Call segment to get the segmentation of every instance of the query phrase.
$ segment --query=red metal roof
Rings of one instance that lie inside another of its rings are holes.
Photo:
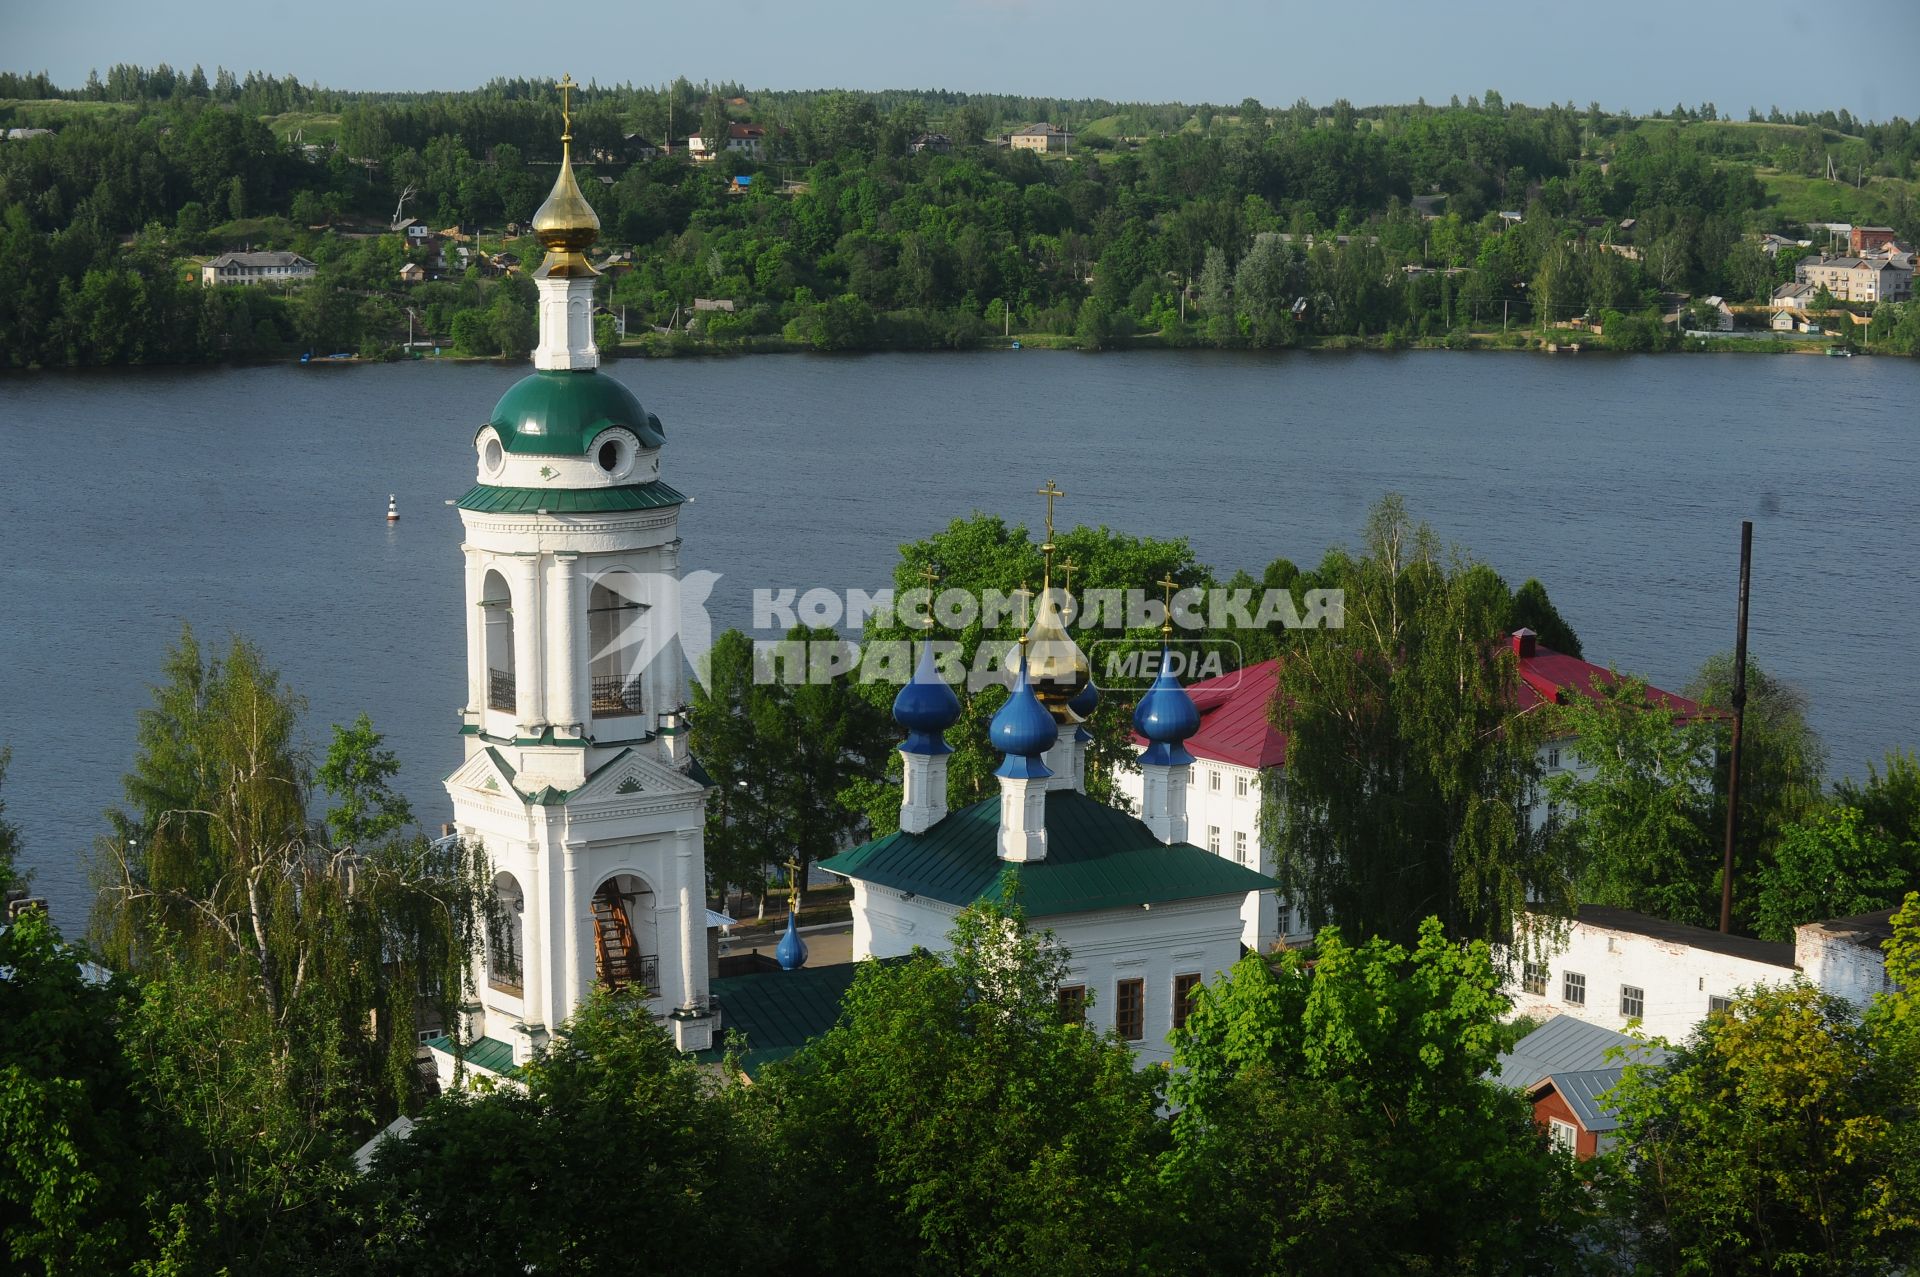
[[[1201,726],[1185,747],[1198,758],[1261,769],[1285,765],[1286,737],[1270,719],[1269,708],[1276,691],[1279,662],[1276,658],[1189,685],[1187,689],[1200,713]],[[1576,695],[1595,698],[1597,688],[1613,686],[1623,677],[1604,667],[1535,644],[1530,654],[1516,656],[1520,681],[1517,700],[1523,711]],[[1648,685],[1648,702],[1664,706],[1682,720],[1702,714],[1702,707],[1687,698]],[[1145,740],[1135,735],[1133,743],[1144,748]]]

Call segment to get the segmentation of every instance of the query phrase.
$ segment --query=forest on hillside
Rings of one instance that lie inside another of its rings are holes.
[[[1004,333],[1046,335],[1091,348],[1140,342],[1245,346],[1520,343],[1521,329],[1583,317],[1624,349],[1664,349],[1678,338],[1659,318],[1695,295],[1758,303],[1792,273],[1795,250],[1766,256],[1756,240],[1766,230],[1826,244],[1817,220],[1871,221],[1920,236],[1913,180],[1920,139],[1910,121],[1863,122],[1844,112],[1725,119],[1711,103],[1641,118],[1576,105],[1509,105],[1496,91],[1439,106],[1129,104],[935,92],[763,91],[678,80],[664,86],[588,86],[574,112],[577,167],[602,221],[604,344],[618,314],[638,348],[961,348]],[[527,262],[532,241],[510,239],[551,185],[561,129],[559,96],[547,83],[504,79],[467,93],[351,94],[259,75],[118,66],[69,91],[38,75],[0,74],[0,127],[29,132],[0,143],[0,352],[12,367],[282,358],[298,350],[393,355],[410,328],[468,355],[521,355],[533,342],[532,287],[523,270],[451,269],[403,286],[400,266],[428,255],[387,231],[397,212],[479,233],[473,243]],[[315,281],[289,290],[200,287],[193,266],[209,254],[246,248],[295,250],[319,265]],[[768,126],[767,155],[700,164],[648,149],[744,120]],[[1920,351],[1920,306],[1881,305],[1866,340],[1880,348]],[[995,144],[1008,131],[1039,120],[1073,129],[1070,151],[1043,155]],[[696,297],[732,303],[686,329]],[[910,149],[929,130],[951,141],[951,153]]]

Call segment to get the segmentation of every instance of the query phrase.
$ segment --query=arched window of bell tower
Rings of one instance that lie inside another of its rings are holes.
[[[489,709],[511,713],[517,710],[515,671],[515,646],[514,623],[510,589],[504,576],[497,570],[490,569],[485,575],[480,603],[484,620],[487,673],[487,705]]]
[[[655,895],[647,883],[636,875],[623,873],[608,878],[597,887],[590,902],[595,936],[595,975],[604,988],[615,989],[637,986],[652,995],[660,990]]]
[[[641,659],[645,645],[644,616],[648,608],[640,600],[640,578],[631,571],[616,569],[601,574],[590,588],[588,606],[591,698],[593,716],[598,719],[642,714]]]
[[[523,991],[523,944],[524,898],[521,887],[511,873],[503,871],[496,874],[493,881],[493,907],[488,917],[487,976],[489,988],[515,996],[521,996]]]

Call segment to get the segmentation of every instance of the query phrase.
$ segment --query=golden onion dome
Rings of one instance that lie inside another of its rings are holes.
[[[1065,611],[1071,601],[1065,590],[1052,589],[1050,585],[1042,591],[1034,621],[1026,636],[1029,678],[1036,694],[1057,723],[1064,726],[1078,724],[1082,718],[1068,706],[1091,683],[1091,667],[1087,658],[1067,632]]]
[[[560,275],[589,275],[595,273],[583,254],[597,239],[600,227],[599,219],[578,185],[571,167],[571,121],[570,102],[566,95],[575,86],[569,76],[560,83],[563,94],[563,157],[555,183],[533,218],[533,233],[547,253],[538,274],[549,277]]]

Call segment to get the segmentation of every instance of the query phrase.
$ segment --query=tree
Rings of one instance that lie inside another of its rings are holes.
[[[13,886],[20,877],[15,863],[21,849],[20,834],[17,825],[5,819],[5,797],[0,794],[0,900],[4,900],[7,889]],[[0,790],[4,789],[6,773],[11,760],[11,747],[0,747]]]
[[[1868,912],[1886,907],[1915,885],[1898,849],[1855,808],[1835,805],[1782,828],[1770,862],[1758,871],[1752,915],[1756,932],[1762,939],[1792,942],[1798,924]]]
[[[691,747],[715,783],[707,817],[709,874],[714,886],[758,886],[764,907],[767,866],[794,857],[805,867],[838,851],[862,826],[865,799],[880,780],[893,739],[879,706],[847,677],[813,678],[830,668],[824,653],[846,642],[831,630],[798,627],[760,656],[744,633],[732,629],[719,637],[709,655],[709,680],[695,690],[691,713]],[[805,681],[762,681],[756,670],[802,676]]]
[[[980,906],[957,918],[950,953],[861,965],[834,1028],[764,1074],[754,1091],[773,1113],[772,1147],[780,1150],[773,1188],[783,1216],[794,1220],[793,1253],[833,1257],[842,1270],[942,1273],[1129,1272],[1151,1228],[1158,1072],[1135,1070],[1132,1051],[1118,1039],[1061,1019],[1056,994],[1068,957],[1047,934],[1030,932],[1020,911]]]
[[[1175,1271],[1419,1271],[1536,1272],[1568,1267],[1564,1254],[1586,1215],[1571,1175],[1539,1137],[1524,1099],[1487,1076],[1513,1033],[1501,1020],[1509,1005],[1488,945],[1452,943],[1429,917],[1411,950],[1379,938],[1351,947],[1333,927],[1319,933],[1314,962],[1290,950],[1272,964],[1258,954],[1243,958],[1224,981],[1200,989],[1185,1028],[1175,1033],[1175,1067],[1169,1081],[1173,1142],[1161,1175],[1185,1222],[1218,1225],[1174,1236],[1166,1244]],[[1301,1184],[1306,1167],[1277,1166],[1273,1177],[1225,1182],[1221,1162],[1257,1165],[1324,1132],[1334,1143],[1300,1153],[1337,1162],[1332,1185]]]
[[[1273,716],[1289,741],[1285,784],[1268,798],[1267,824],[1278,831],[1281,888],[1318,926],[1333,918],[1356,935],[1411,939],[1423,918],[1438,914],[1458,935],[1503,936],[1530,901],[1564,915],[1574,905],[1568,851],[1549,829],[1531,829],[1526,817],[1536,798],[1542,715],[1520,712],[1515,658],[1505,636],[1512,595],[1495,574],[1460,557],[1444,562],[1430,528],[1413,523],[1399,497],[1388,496],[1371,511],[1360,556],[1329,554],[1322,581],[1345,590],[1345,627],[1289,631]]]
[[[351,728],[333,725],[333,741],[317,774],[320,785],[335,797],[338,804],[325,814],[325,824],[336,845],[346,848],[368,845],[402,829],[413,820],[409,802],[391,786],[401,767],[398,758],[383,746],[383,736],[374,730],[370,717],[362,711]]]
[[[1910,1028],[1902,1018],[1876,1010],[1865,1023],[1851,1006],[1802,983],[1757,989],[1701,1023],[1665,1065],[1630,1065],[1610,1098],[1622,1122],[1621,1141],[1602,1168],[1630,1245],[1647,1271],[1850,1273],[1885,1270],[1910,1258],[1920,1240],[1920,1205],[1911,1168],[1899,1165],[1899,1155],[1913,1150]]]
[[[142,977],[142,996],[128,1028],[129,1049],[141,1060],[158,1107],[193,1134],[172,1174],[199,1186],[179,1227],[231,1262],[262,1262],[303,1233],[327,1227],[316,1214],[341,1171],[339,1160],[371,1127],[417,1098],[415,1013],[423,1009],[452,1025],[468,985],[490,891],[484,858],[457,841],[437,846],[418,836],[348,849],[329,846],[306,814],[307,763],[294,742],[302,703],[252,645],[236,637],[224,657],[206,658],[189,629],[167,656],[166,678],[137,722],[138,752],[126,782],[128,809],[111,814],[116,831],[100,842],[97,938],[111,962]],[[385,809],[377,803],[356,818],[364,825]]]
[[[1869,762],[1867,780],[1863,784],[1847,778],[1836,783],[1833,796],[1836,803],[1860,810],[1865,825],[1895,846],[1910,877],[1920,878],[1920,758],[1910,751],[1888,751],[1884,772]]]
[[[516,1276],[531,1271],[620,1272],[634,1267],[635,1223],[643,1219],[658,1244],[647,1247],[645,1270],[663,1273],[745,1272],[759,1265],[758,1249],[737,1243],[752,1232],[765,1156],[739,1117],[741,1098],[734,1086],[717,1085],[678,1051],[638,995],[597,993],[583,1004],[541,1055],[519,1069],[519,1087],[450,1095],[431,1106],[406,1139],[383,1142],[361,1192],[372,1224],[368,1258],[377,1272],[423,1275],[448,1271]],[[733,1237],[728,1247],[668,1243],[668,1238]]]
[[[1577,869],[1581,902],[1632,908],[1667,920],[1703,925],[1717,919],[1719,856],[1713,836],[1713,779],[1718,731],[1704,718],[1679,718],[1670,707],[1652,698],[1645,683],[1630,677],[1596,684],[1589,697],[1574,697],[1557,710],[1561,730],[1574,737],[1573,753],[1583,767],[1558,772],[1545,781],[1550,800],[1567,814],[1565,836],[1581,850]]]
[[[1741,812],[1735,854],[1735,912],[1742,924],[1750,926],[1754,895],[1742,886],[1774,860],[1777,842],[1786,826],[1809,816],[1822,800],[1825,748],[1807,720],[1808,701],[1799,689],[1775,677],[1749,657],[1747,669],[1747,698],[1744,718],[1740,787]],[[1702,704],[1729,711],[1732,703],[1733,661],[1730,652],[1710,657],[1687,685],[1686,695]],[[1730,754],[1723,754],[1716,772],[1714,829],[1724,831]]]
[[[1583,654],[1580,641],[1572,628],[1562,617],[1552,603],[1544,586],[1536,579],[1530,578],[1514,593],[1508,616],[1507,626],[1510,632],[1525,628],[1533,629],[1540,645],[1569,656],[1579,657]]]

